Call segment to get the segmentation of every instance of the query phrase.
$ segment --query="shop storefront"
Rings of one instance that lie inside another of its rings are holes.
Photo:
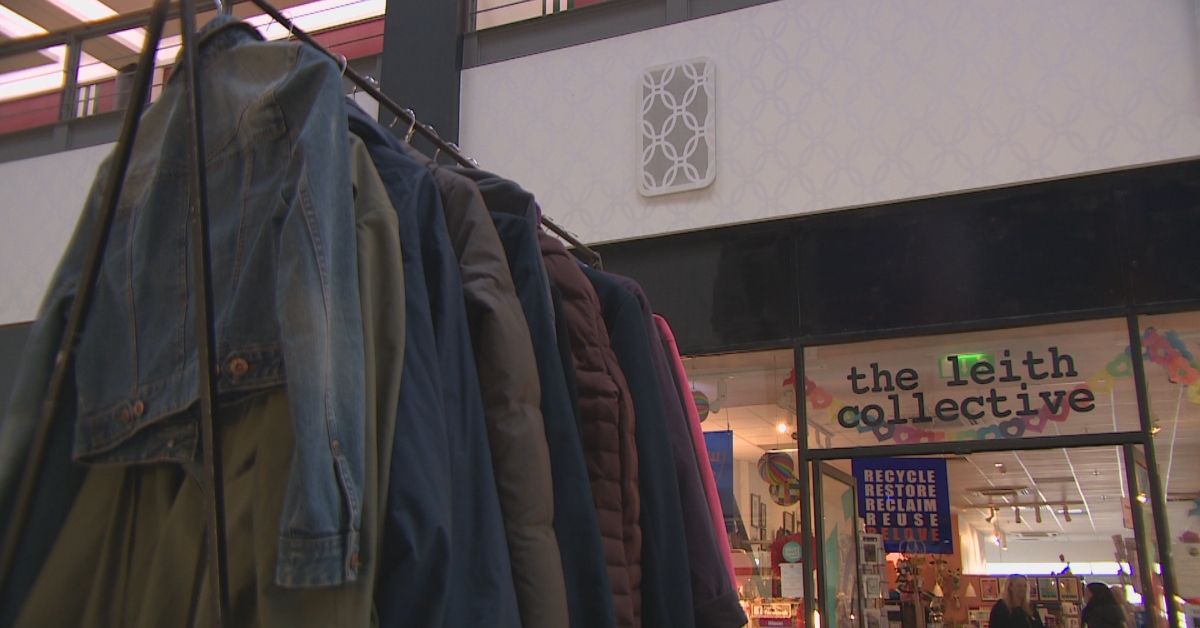
[[[1194,274],[1169,265],[1200,215],[1189,191],[1200,167],[1188,163],[830,214],[771,224],[712,230],[606,247],[606,265],[666,295],[667,318],[690,332],[687,365],[712,456],[747,610],[756,626],[984,626],[1008,574],[1028,575],[1048,627],[1076,628],[1087,582],[1105,582],[1127,592],[1134,625],[1165,626],[1196,593],[1191,574],[1197,518],[1188,514],[1200,489],[1200,472],[1190,454],[1200,442],[1200,318]]]

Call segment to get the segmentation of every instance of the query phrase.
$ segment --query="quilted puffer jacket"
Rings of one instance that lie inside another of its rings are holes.
[[[561,292],[568,325],[572,355],[576,370],[578,395],[581,414],[581,433],[588,473],[601,529],[618,627],[637,627],[641,625],[641,538],[637,456],[634,428],[634,411],[628,385],[610,345],[597,294],[573,257],[559,241],[545,233],[539,233],[539,244],[549,276]]]

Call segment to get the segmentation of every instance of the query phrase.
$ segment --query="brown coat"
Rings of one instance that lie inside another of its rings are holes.
[[[491,452],[523,628],[561,628],[569,624],[564,577],[553,522],[553,490],[549,453],[540,406],[540,383],[528,327],[513,284],[503,246],[478,189],[472,180],[442,168],[406,144],[409,156],[430,169],[440,190],[449,235],[459,262],[486,419]]]
[[[549,276],[562,293],[563,306],[568,325],[573,360],[576,368],[578,396],[582,422],[581,433],[588,473],[604,545],[618,626],[623,628],[641,626],[641,539],[637,454],[634,430],[634,411],[628,385],[611,348],[598,297],[592,285],[578,267],[574,258],[559,241],[544,233],[539,233],[539,243]]]

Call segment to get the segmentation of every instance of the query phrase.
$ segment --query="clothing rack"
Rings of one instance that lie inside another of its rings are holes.
[[[194,295],[198,364],[201,461],[190,464],[206,499],[205,548],[210,589],[216,593],[212,601],[214,621],[220,627],[230,615],[224,497],[219,426],[212,420],[218,409],[216,339],[212,301],[211,246],[209,237],[207,181],[202,122],[202,99],[196,84],[196,0],[179,0],[182,43],[181,71],[188,117],[189,163],[191,174],[189,206],[189,247],[196,272],[190,290]],[[140,124],[143,108],[131,105],[126,110],[101,199],[97,228],[93,233],[37,423],[0,554],[0,592],[7,588],[33,505],[66,379],[74,364],[75,351],[94,296],[97,281]],[[339,62],[344,75],[411,128],[465,168],[478,168],[477,162],[464,156],[456,145],[441,139],[433,128],[418,121],[412,111],[401,107],[378,89],[372,81],[348,67],[346,57],[333,54],[300,29],[265,0],[250,0],[298,39]],[[146,36],[134,77],[129,103],[147,103],[159,43],[169,11],[170,0],[155,0],[150,12]],[[601,256],[544,215],[541,224],[573,246],[576,253],[594,268],[601,269]],[[236,0],[211,0],[219,13],[229,15]]]

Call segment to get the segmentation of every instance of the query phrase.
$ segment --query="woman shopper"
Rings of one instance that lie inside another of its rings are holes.
[[[996,602],[990,614],[989,628],[1045,628],[1041,618],[1029,601],[1029,581],[1024,575],[1012,575],[1007,578],[1001,599]]]
[[[1085,592],[1085,606],[1081,614],[1081,624],[1087,628],[1125,628],[1126,624],[1125,615],[1120,605],[1110,589],[1106,584],[1094,582],[1087,585]]]

